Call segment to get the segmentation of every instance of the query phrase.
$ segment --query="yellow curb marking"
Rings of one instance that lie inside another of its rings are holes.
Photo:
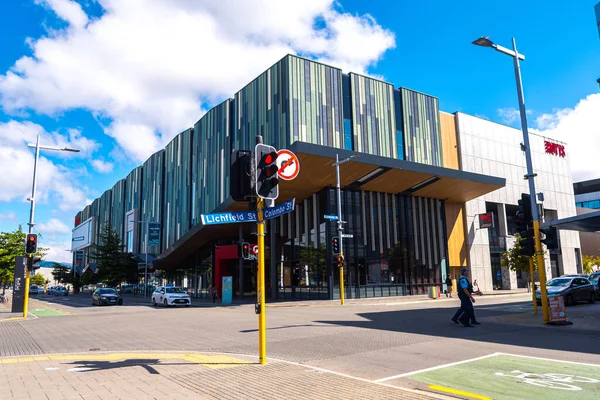
[[[0,319],[0,322],[5,321],[23,320],[26,318],[22,317],[10,317],[8,318]]]
[[[493,400],[491,398],[463,391],[445,387],[437,385],[429,385],[428,388],[434,390],[448,393],[466,397],[479,400]]]
[[[50,355],[9,358],[0,359],[0,365],[43,361],[79,361],[83,362],[94,361],[118,361],[148,359],[167,360],[179,359],[190,363],[202,365],[211,369],[218,369],[231,368],[243,365],[252,364],[251,362],[224,355],[207,355],[196,353],[181,354],[159,353],[111,353],[109,354],[98,354],[94,355],[86,354]]]

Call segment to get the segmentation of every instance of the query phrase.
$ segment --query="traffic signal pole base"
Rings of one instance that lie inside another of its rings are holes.
[[[339,267],[340,273],[339,271],[340,277],[339,276],[340,282],[340,304],[343,306],[345,303],[345,297],[344,278],[344,270],[343,265]],[[340,255],[343,259],[343,255],[341,252]]]
[[[27,260],[27,264],[25,274],[24,303],[23,314],[23,318],[27,318],[28,314],[29,289],[30,283],[30,271],[32,266],[33,260],[32,255],[30,255]]]
[[[551,321],[546,324],[549,325],[558,326],[573,325],[573,322],[569,320],[565,320],[567,321]]]

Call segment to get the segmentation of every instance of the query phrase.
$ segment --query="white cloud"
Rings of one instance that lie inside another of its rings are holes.
[[[9,212],[0,214],[0,221],[13,221],[16,219],[16,215],[14,212],[10,211]]]
[[[520,110],[512,107],[508,107],[506,108],[501,108],[497,109],[498,116],[502,118],[502,122],[508,125],[512,125],[518,122],[520,127]],[[533,110],[526,110],[526,115],[531,115]]]
[[[95,171],[102,173],[108,173],[112,172],[114,165],[113,163],[108,162],[97,159],[95,159],[91,161],[92,167],[93,167]]]
[[[43,260],[50,261],[72,263],[73,259],[72,253],[70,252],[71,246],[71,238],[63,235],[63,236],[49,240],[46,238],[41,238],[39,241],[39,246],[49,249]]]
[[[28,122],[10,121],[6,123],[0,123],[0,171],[10,171],[0,174],[0,202],[29,197],[31,192],[34,162],[34,150],[27,146],[27,142],[35,142],[36,135],[40,135],[40,143],[46,145],[82,148],[86,154],[97,148],[95,142],[82,137],[78,130],[70,130],[67,136],[56,133],[48,133],[41,126]],[[89,201],[78,179],[78,169],[69,170],[59,164],[54,163],[43,155],[48,151],[41,151],[38,161],[37,172],[36,203],[52,201],[62,210],[74,210],[83,208]],[[62,157],[79,157],[72,153],[64,152],[51,152]]]
[[[18,114],[30,110],[51,115],[72,109],[87,109],[102,121],[108,121],[105,130],[129,156],[140,162],[165,144],[176,134],[192,125],[203,114],[203,107],[230,97],[244,85],[286,54],[293,53],[311,57],[359,73],[365,73],[396,43],[393,33],[383,28],[370,16],[351,15],[340,10],[335,0],[307,0],[300,2],[273,0],[224,0],[204,2],[185,0],[98,0],[105,13],[99,18],[91,20],[76,2],[67,0],[39,0],[68,24],[66,28],[29,41],[33,56],[22,56],[4,76],[0,75],[0,102],[6,111]]]
[[[45,223],[36,224],[36,228],[35,230],[43,234],[67,234],[71,232],[71,228],[70,228],[60,220],[56,218],[51,218]]]
[[[591,94],[579,102],[574,108],[560,109],[555,110],[550,114],[544,114],[537,118],[537,124],[541,134],[567,143],[567,155],[570,161],[574,181],[578,181],[599,178],[600,174],[596,161],[598,157],[598,149],[600,149],[600,94]]]

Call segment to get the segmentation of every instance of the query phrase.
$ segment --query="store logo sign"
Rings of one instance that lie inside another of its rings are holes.
[[[545,152],[548,154],[552,154],[561,157],[566,157],[566,154],[564,145],[563,145],[556,143],[551,142],[546,140],[547,141],[544,141],[545,148]]]

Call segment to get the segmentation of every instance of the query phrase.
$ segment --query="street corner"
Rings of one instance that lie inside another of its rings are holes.
[[[399,378],[415,381],[417,387],[425,387],[430,391],[468,399],[491,400],[511,400],[517,398],[536,400],[546,400],[563,399],[567,396],[572,396],[582,400],[600,398],[600,365],[500,353],[494,353],[485,356],[392,377],[386,379],[392,381]]]

